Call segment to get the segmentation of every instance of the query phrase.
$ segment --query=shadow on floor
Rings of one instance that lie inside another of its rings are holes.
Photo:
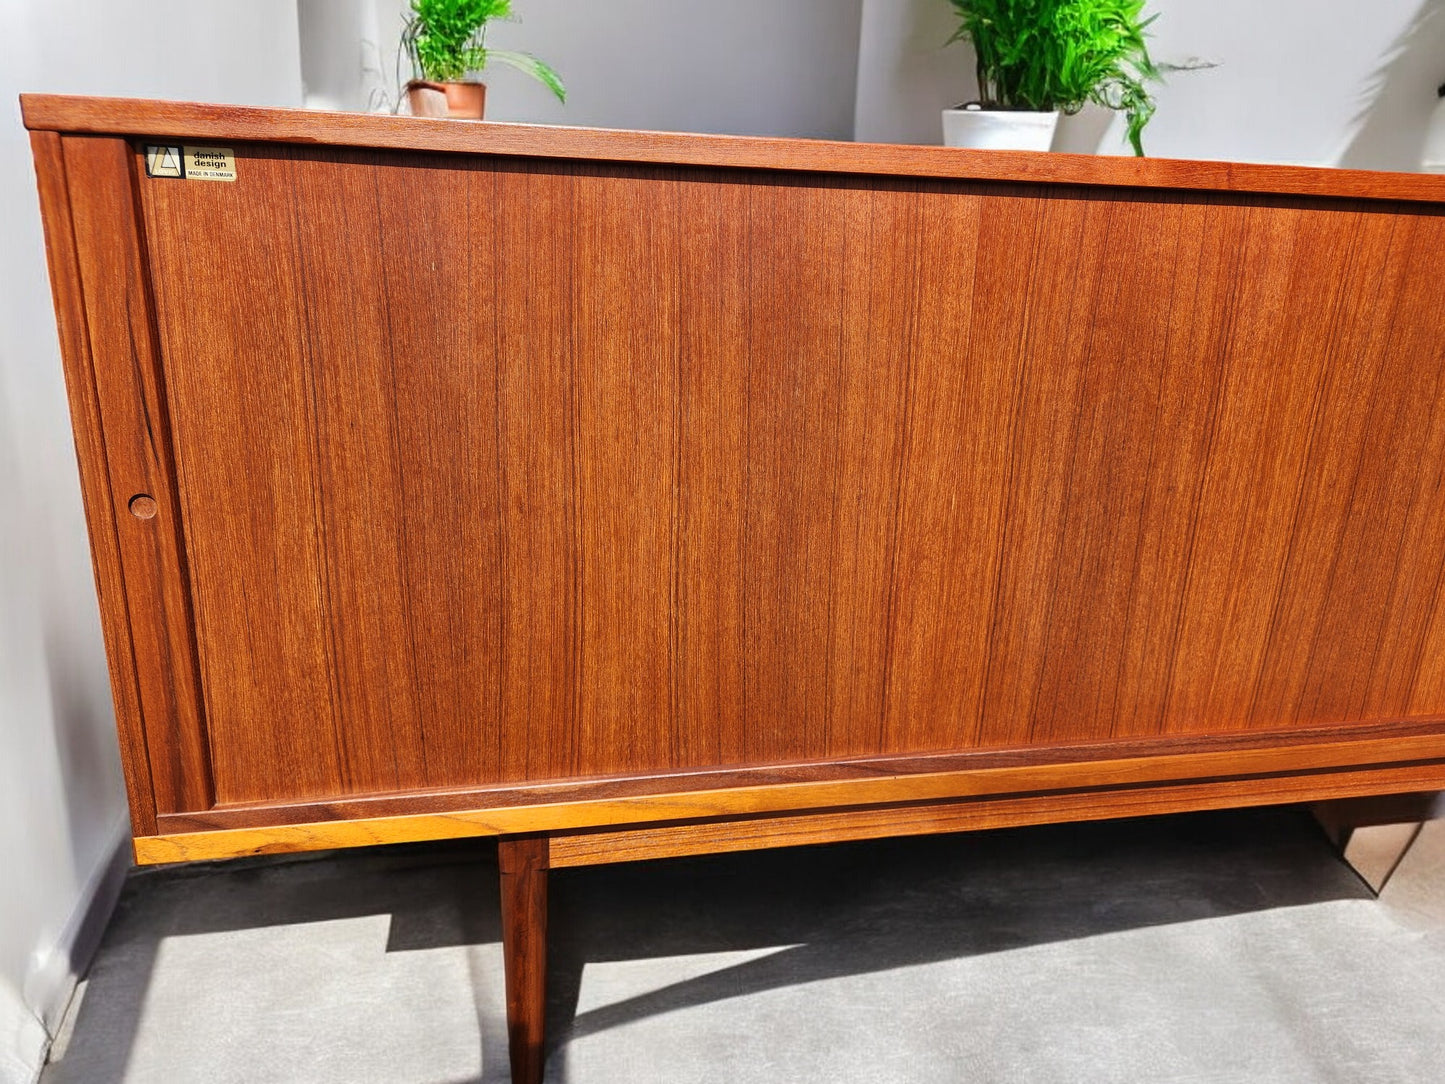
[[[1195,815],[790,849],[554,872],[551,881],[549,1033],[555,1057],[549,1079],[565,1079],[567,1045],[651,1016],[820,980],[971,957],[1134,929],[1370,895],[1301,810],[1284,809]],[[134,872],[88,981],[61,1060],[45,1077],[46,1084],[126,1081],[161,945],[169,938],[388,915],[387,954],[492,944],[500,938],[494,845],[462,841]],[[775,951],[579,1011],[584,967],[601,963],[767,948]],[[482,1081],[506,1080],[500,989],[500,975],[471,971],[479,1033],[488,1050]]]
[[[1291,810],[1198,815],[918,838],[592,868],[554,876],[549,1019],[553,1047],[645,1016],[783,986],[1141,928],[1345,898],[1369,898],[1372,893],[1333,853],[1304,812]],[[584,965],[611,960],[702,953],[791,944],[796,947],[577,1016],[576,998]]]

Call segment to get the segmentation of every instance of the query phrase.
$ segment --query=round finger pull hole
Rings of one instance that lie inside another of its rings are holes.
[[[138,494],[131,498],[128,505],[130,512],[139,519],[152,519],[157,513],[158,507],[156,500],[148,494]]]

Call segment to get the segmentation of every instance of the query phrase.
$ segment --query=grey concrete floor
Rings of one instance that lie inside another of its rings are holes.
[[[1018,830],[645,863],[553,873],[549,1081],[574,1084],[732,1082],[1268,1082],[1435,1083],[1445,1078],[1445,822],[1433,822],[1377,900],[1299,810],[1271,810]],[[507,1081],[494,846],[465,842],[135,872],[58,1043],[43,1084],[254,1082],[449,1084]]]

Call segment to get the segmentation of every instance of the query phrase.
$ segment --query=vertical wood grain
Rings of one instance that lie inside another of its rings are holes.
[[[983,699],[1004,512],[1001,498],[1009,457],[1010,412],[996,405],[1008,402],[1017,384],[1019,360],[1015,351],[974,346],[988,329],[976,308],[979,246],[986,212],[992,219],[998,209],[978,197],[966,198],[932,186],[919,192],[914,240],[920,267],[913,283],[916,311],[908,340],[897,344],[895,355],[909,354],[912,372],[909,437],[910,471],[899,480],[891,639],[884,705],[884,745],[900,747],[967,746],[975,740]],[[886,278],[874,273],[874,303],[888,304],[892,288]]]
[[[746,220],[749,254],[749,302],[745,327],[735,330],[747,341],[748,361],[744,431],[746,462],[743,484],[744,538],[737,574],[742,581],[744,654],[740,694],[745,721],[744,762],[794,760],[827,742],[825,714],[830,618],[825,601],[829,583],[842,367],[844,221],[836,212],[837,189],[788,181],[751,186]]]
[[[1140,434],[1139,449],[1132,458],[1134,497],[1119,526],[1130,547],[1128,602],[1113,619],[1122,616],[1112,710],[1107,732],[1114,737],[1152,736],[1165,727],[1180,623],[1180,603],[1191,569],[1189,557],[1197,540],[1198,486],[1215,431],[1223,379],[1227,324],[1219,320],[1200,321],[1198,311],[1225,312],[1238,282],[1222,271],[1239,243],[1237,217],[1211,200],[1181,199],[1162,209],[1164,219],[1140,239],[1150,258],[1130,277],[1131,293],[1116,298],[1109,334],[1124,352],[1122,377],[1134,396],[1131,413],[1111,418],[1112,424]],[[1126,321],[1137,305],[1148,311],[1149,336],[1132,336]]]
[[[188,551],[218,801],[267,797],[282,785],[292,793],[320,795],[370,783],[371,749],[360,762],[348,755],[337,647],[331,638],[327,570],[329,554],[319,463],[322,438],[314,376],[315,348],[307,329],[305,271],[295,238],[302,192],[288,156],[246,155],[238,154],[240,177],[234,185],[155,179],[141,181],[156,287],[156,301],[176,449],[176,466]]]
[[[583,599],[575,758],[565,769],[615,774],[638,764],[659,768],[672,766],[676,746],[672,736],[678,706],[674,689],[679,498],[679,327],[678,189],[670,173],[614,177],[580,170],[571,212],[577,224],[569,283],[573,299],[573,377],[575,428],[570,437],[576,464],[578,581]]]
[[[1358,215],[1328,236],[1316,217],[1305,218],[1293,262],[1296,285],[1285,304],[1298,312],[1296,333],[1283,349],[1309,355],[1319,367],[1302,459],[1291,485],[1290,534],[1269,619],[1251,713],[1263,718],[1325,715],[1346,719],[1358,718],[1363,706],[1363,684],[1369,680],[1369,656],[1360,657],[1360,650],[1377,639],[1380,600],[1372,599],[1380,572],[1390,573],[1389,550],[1369,544],[1367,536],[1396,538],[1395,508],[1371,498],[1387,498],[1390,479],[1418,455],[1418,439],[1373,413],[1397,397],[1410,395],[1412,359],[1385,356],[1381,348],[1390,333],[1394,306],[1360,305],[1362,293],[1371,287],[1387,298],[1398,298],[1405,253],[1392,243],[1398,222],[1390,217]],[[1321,247],[1334,244],[1343,260],[1327,284],[1304,288]],[[1376,454],[1366,459],[1370,443],[1377,443]],[[1390,374],[1391,360],[1405,368]]]
[[[1168,602],[1168,594],[1145,595],[1150,585],[1140,574],[1144,559],[1142,508],[1153,479],[1160,397],[1169,373],[1165,348],[1180,217],[1177,206],[1163,200],[1141,215],[1128,203],[1111,199],[1094,204],[1084,236],[1087,280],[1076,287],[1070,306],[1070,339],[1079,345],[1063,367],[1076,366],[1077,408],[1069,424],[1069,446],[1061,463],[1064,507],[1053,525],[1052,574],[1036,605],[1048,615],[1036,671],[1030,742],[1049,742],[1077,732],[1105,738],[1140,701],[1157,703],[1163,691],[1162,673],[1141,669],[1128,674],[1125,663],[1138,634],[1134,601],[1147,613]]]
[[[584,450],[580,447],[573,296],[576,179],[566,170],[527,170],[505,163],[495,171],[492,199],[496,215],[495,239],[474,235],[472,243],[496,245],[492,298],[496,308],[494,342],[477,341],[472,348],[484,356],[492,350],[498,376],[496,439],[501,467],[501,555],[502,625],[498,664],[501,674],[502,704],[498,736],[502,779],[561,777],[577,769],[581,700],[589,675],[581,652],[588,601],[584,593],[588,556],[580,543],[585,521],[578,488]]]
[[[678,490],[673,640],[676,764],[736,764],[745,761],[746,721],[743,695],[745,596],[744,580],[749,399],[747,319],[752,289],[747,213],[753,187],[743,178],[689,174],[678,178],[678,279],[683,301],[678,310]]]
[[[425,785],[428,751],[421,719],[418,657],[408,608],[412,591],[405,551],[408,491],[402,473],[402,447],[410,441],[401,418],[400,388],[384,356],[372,365],[347,364],[374,343],[395,341],[396,331],[389,305],[389,279],[399,271],[388,264],[405,257],[389,252],[382,226],[381,177],[365,163],[333,163],[325,169],[303,157],[291,165],[291,188],[308,212],[293,214],[287,224],[294,245],[303,366],[302,399],[310,443],[310,515],[316,527],[317,637],[326,651],[342,778],[352,789],[397,790]],[[428,277],[418,273],[410,289],[425,297]],[[409,206],[416,222],[429,221],[429,206]],[[366,244],[340,246],[335,241],[342,236],[366,238]],[[433,258],[448,263],[444,240],[436,242]],[[324,318],[339,308],[347,320]],[[359,484],[333,484],[339,479],[355,479]]]
[[[439,781],[499,777],[502,760],[503,685],[497,665],[503,636],[503,537],[498,527],[505,515],[499,421],[500,370],[493,352],[475,348],[498,340],[495,177],[488,171],[443,171],[446,159],[430,159],[419,173],[396,171],[369,157],[355,169],[371,182],[379,255],[378,280],[385,297],[385,327],[380,341],[388,343],[382,401],[395,407],[388,421],[395,473],[377,493],[394,488],[398,504],[382,522],[397,540],[399,566],[393,618],[379,624],[405,633],[390,649],[408,658],[415,676],[421,760],[412,762],[423,786]],[[358,342],[346,357],[365,357],[366,345]],[[454,313],[453,320],[437,320],[440,309]]]
[[[501,897],[501,915],[511,1075],[513,1084],[542,1084],[545,1057],[545,1030],[547,938],[548,837],[544,836],[503,837],[498,842]]]
[[[846,186],[829,193],[843,232],[837,286],[840,307],[834,395],[835,415],[825,448],[832,470],[821,488],[828,515],[813,518],[830,533],[818,546],[827,562],[827,582],[805,605],[822,621],[824,685],[817,697],[823,717],[819,735],[809,744],[833,756],[862,754],[893,739],[887,732],[889,687],[894,676],[898,604],[908,585],[898,563],[902,492],[908,475],[918,363],[920,279],[926,274],[923,200],[915,184]]]
[[[1015,745],[1029,741],[1047,663],[1055,609],[1069,604],[1069,593],[1084,586],[1061,575],[1061,553],[1070,540],[1064,531],[1078,495],[1071,470],[1080,425],[1090,405],[1083,399],[1089,359],[1089,329],[1102,283],[1102,265],[1108,250],[1109,200],[1045,200],[1033,193],[1011,192],[985,198],[975,259],[972,349],[960,364],[968,368],[977,359],[1004,358],[1016,376],[1004,397],[980,407],[1004,412],[1010,426],[1003,440],[1009,463],[1000,487],[989,495],[1004,505],[994,545],[999,555],[986,636],[982,698],[973,743]],[[1083,714],[1086,702],[1074,705]]]
[[[1408,205],[1177,193],[329,151],[240,149],[235,185],[143,182],[219,798],[241,802],[970,749],[1394,721],[1445,714],[1439,569],[1445,561],[1445,432],[1431,409],[1445,371],[1438,288],[1423,256],[1440,243],[1440,216]],[[228,258],[197,261],[198,237]]]
[[[116,504],[112,494],[92,356],[66,172],[62,137],[52,132],[32,132],[30,138],[36,173],[50,278],[84,504],[121,755],[133,832],[142,835],[156,831],[155,799],[138,682],[119,541]]]
[[[168,414],[158,362],[147,267],[136,212],[131,148],[121,139],[65,137],[63,147],[79,275],[85,299],[85,315],[115,528],[126,585],[125,615],[133,644],[138,698],[157,813],[207,809],[212,799],[208,746],[200,700],[179,512],[173,482]],[[130,513],[130,502],[136,497],[152,499],[159,513],[145,519]]]

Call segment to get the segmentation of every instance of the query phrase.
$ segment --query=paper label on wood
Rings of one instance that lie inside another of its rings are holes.
[[[193,180],[236,181],[236,168],[234,156],[230,147],[184,146],[183,165],[185,179]]]

